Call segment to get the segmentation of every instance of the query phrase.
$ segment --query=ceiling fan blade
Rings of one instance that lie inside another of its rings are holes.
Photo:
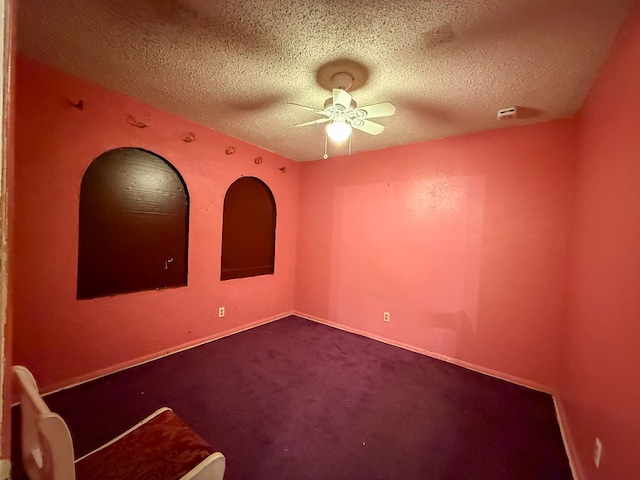
[[[359,130],[372,135],[377,135],[381,133],[386,128],[382,125],[368,120],[362,119],[358,119],[351,122],[351,126],[355,129]]]
[[[352,98],[350,94],[346,90],[338,89],[334,88],[332,92],[333,98],[333,105],[341,109],[339,110],[346,111],[350,107]]]
[[[394,114],[396,110],[395,106],[389,102],[385,102],[377,104],[361,107],[356,108],[356,116],[358,111],[362,110],[367,113],[363,118],[372,118],[390,116]]]
[[[322,123],[329,122],[331,119],[327,117],[328,118],[323,118],[307,122],[294,125],[294,127],[306,126],[309,125]]]
[[[315,108],[310,107],[294,103],[288,102],[289,106],[290,105],[296,106],[315,113],[324,115],[325,114],[324,110],[320,110]]]

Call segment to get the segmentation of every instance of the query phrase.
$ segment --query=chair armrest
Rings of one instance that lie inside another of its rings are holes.
[[[220,452],[215,452],[206,458],[199,464],[180,479],[183,480],[223,480],[226,464],[225,456]]]
[[[162,407],[135,425],[113,439],[92,451],[80,457],[75,460],[76,463],[91,455],[92,455],[116,442],[129,434],[157,416],[166,411],[172,410],[168,407]]]
[[[113,478],[163,478],[167,480],[192,479],[205,480],[221,480],[225,467],[225,458],[210,445],[187,424],[168,408],[162,408],[134,427],[102,447],[79,459],[75,463],[77,477],[90,479]]]

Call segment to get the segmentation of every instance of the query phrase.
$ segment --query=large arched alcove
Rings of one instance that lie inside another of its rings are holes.
[[[156,154],[137,148],[119,148],[106,152],[95,159],[86,170],[82,180],[80,195],[77,297],[83,299],[140,291],[187,285],[189,199],[187,189],[182,177],[170,163]]]

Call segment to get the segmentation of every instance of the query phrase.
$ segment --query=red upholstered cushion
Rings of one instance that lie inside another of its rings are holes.
[[[176,415],[171,411],[164,411],[123,438],[82,460],[76,464],[76,476],[78,480],[175,480],[183,476],[205,458],[214,452],[213,448]]]

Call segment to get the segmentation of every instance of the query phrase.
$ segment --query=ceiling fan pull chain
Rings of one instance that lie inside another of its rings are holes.
[[[325,128],[325,136],[324,149],[324,153],[323,158],[326,159],[328,158],[327,149],[328,139],[328,135]]]

